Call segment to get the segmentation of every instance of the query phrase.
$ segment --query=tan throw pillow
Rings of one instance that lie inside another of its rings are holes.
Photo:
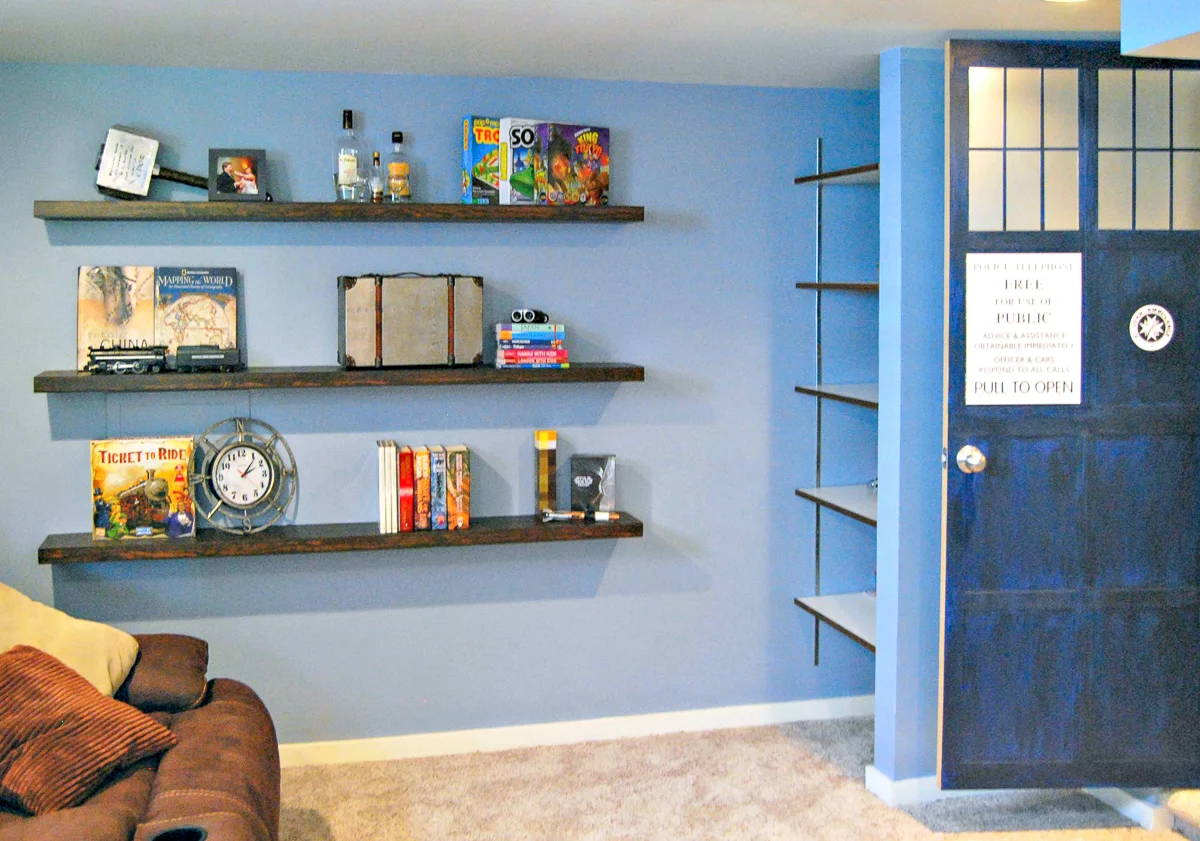
[[[112,772],[173,746],[177,739],[171,731],[131,706],[101,695],[91,684],[54,657],[38,649],[21,644],[0,655],[0,756],[0,799],[37,815],[77,805],[85,800]]]
[[[102,623],[74,618],[63,612],[35,601],[0,582],[0,653],[17,645],[33,646],[53,655],[81,675],[104,695],[111,697],[123,682],[136,661],[138,644],[133,636],[119,629]]]

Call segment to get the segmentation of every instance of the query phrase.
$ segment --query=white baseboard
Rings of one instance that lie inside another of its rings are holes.
[[[872,765],[866,768],[864,783],[869,791],[892,807],[920,804],[950,797],[990,794],[996,790],[942,790],[936,775],[898,780],[892,780]],[[1138,798],[1119,788],[1084,788],[1082,792],[1098,799],[1125,817],[1149,831],[1165,831],[1173,828],[1173,818],[1166,808]]]
[[[737,706],[582,720],[348,740],[285,744],[280,746],[281,764],[285,767],[414,758],[617,739],[674,733],[773,725],[797,721],[818,720],[871,715],[874,711],[874,695]]]
[[[1135,796],[1120,788],[1084,788],[1083,792],[1103,802],[1130,820],[1147,830],[1160,832],[1174,829],[1174,817],[1164,805],[1153,803]]]

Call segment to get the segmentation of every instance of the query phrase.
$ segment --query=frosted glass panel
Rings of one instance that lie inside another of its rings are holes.
[[[1136,226],[1137,230],[1165,230],[1170,228],[1170,154],[1163,152],[1137,152],[1136,157]]]
[[[1029,231],[1041,229],[1041,153],[1034,151],[1007,152],[1006,187],[1006,206],[1005,229],[1009,231]]]
[[[1078,71],[1074,69],[1046,69],[1044,73],[1044,142],[1047,147],[1067,147],[1074,148],[1078,146]]]
[[[1174,104],[1174,119],[1173,126],[1175,147],[1185,147],[1200,148],[1200,71],[1188,70],[1175,70],[1173,74],[1174,82],[1173,94]]]
[[[1173,201],[1174,215],[1173,221],[1175,230],[1200,230],[1200,152],[1177,152],[1174,156],[1174,186]]]
[[[970,67],[968,71],[968,98],[969,127],[968,146],[1002,148],[1004,139],[1004,69],[998,68]]]
[[[1138,148],[1169,148],[1170,128],[1170,70],[1138,70],[1135,75],[1136,91],[1136,144]]]
[[[1130,230],[1132,226],[1132,152],[1100,152],[1098,156],[1098,227],[1102,229]]]
[[[1078,153],[1074,151],[1047,151],[1045,155],[1044,168],[1045,214],[1045,230],[1079,230],[1079,214]]]
[[[1041,148],[1041,71],[1037,69],[1021,69],[1011,68],[1007,70],[1006,125],[1005,144],[1007,148],[1019,147],[1034,148]]]
[[[1003,229],[1003,152],[995,151],[969,151],[968,229],[972,231],[998,231]]]
[[[1132,86],[1133,74],[1131,70],[1099,70],[1099,120],[1098,143],[1101,148],[1132,148]]]

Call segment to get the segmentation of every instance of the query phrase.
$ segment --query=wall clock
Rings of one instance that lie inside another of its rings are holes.
[[[297,497],[298,475],[290,447],[278,431],[266,423],[249,418],[234,417],[214,424],[197,437],[191,481],[197,512],[214,527],[235,534],[248,534],[260,531],[278,522]]]

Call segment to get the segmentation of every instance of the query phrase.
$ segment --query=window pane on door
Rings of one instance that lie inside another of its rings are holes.
[[[1200,230],[1200,152],[1174,152],[1173,179],[1173,222],[1175,230]]]
[[[1001,231],[1004,226],[1003,151],[970,151],[969,156],[969,198],[968,205],[969,229],[977,231]]]
[[[1078,148],[1078,72],[1073,69],[1046,69],[1044,73],[1044,143],[1047,148]]]
[[[1169,230],[1171,226],[1170,221],[1170,154],[1165,152],[1143,152],[1139,151],[1135,157],[1136,175],[1136,184],[1135,225],[1138,230]]]
[[[1170,70],[1137,70],[1135,76],[1135,118],[1137,147],[1141,149],[1156,148],[1161,149],[1170,148]]]
[[[1133,165],[1132,152],[1122,151],[1100,151],[1098,157],[1098,227],[1102,229],[1131,230],[1133,223]]]
[[[1133,148],[1133,72],[1129,70],[1099,70],[1098,145],[1102,148]]]
[[[1004,68],[971,67],[968,72],[969,102],[969,116],[968,143],[971,148],[987,147],[1000,149],[1004,144]]]
[[[1037,151],[1011,151],[1006,153],[1005,193],[1006,199],[1005,229],[1011,231],[1032,231],[1041,230],[1042,187],[1041,182],[1041,153]]]
[[[1184,70],[1174,70],[1173,75],[1173,105],[1174,109],[1173,132],[1173,146],[1178,147],[1192,147],[1200,150],[1200,71]]]
[[[1042,144],[1042,111],[1041,70],[1009,68],[1007,72],[1006,88],[1005,136],[1003,145],[1007,148],[1040,148]]]
[[[1044,226],[1045,230],[1077,230],[1079,220],[1078,153],[1073,151],[1045,151],[1044,165],[1045,215]]]

